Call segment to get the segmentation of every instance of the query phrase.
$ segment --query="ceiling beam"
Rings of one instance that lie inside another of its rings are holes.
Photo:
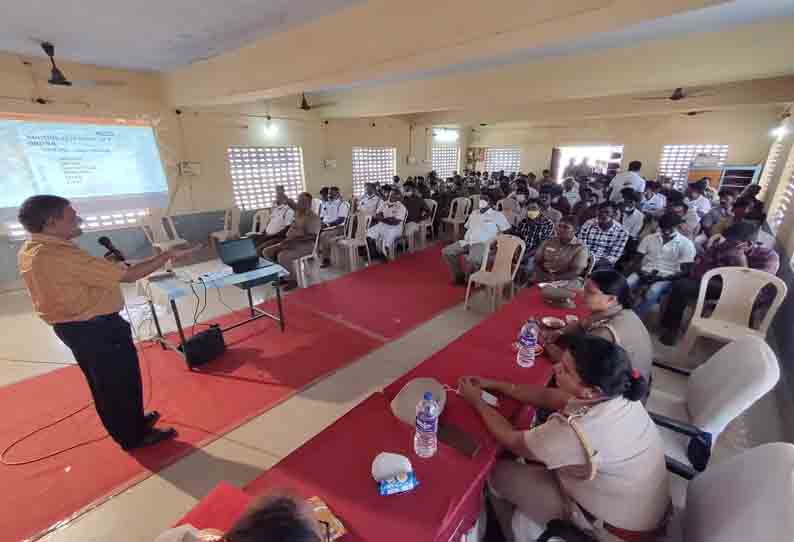
[[[543,58],[524,63],[418,81],[409,81],[324,95],[321,99],[335,103],[322,111],[323,116],[331,118],[430,113],[435,112],[442,123],[462,117],[487,122],[491,110],[497,116],[538,103],[652,92],[679,87],[720,84],[737,81],[794,74],[794,17],[774,21],[741,26],[728,30],[690,35],[683,38],[647,41],[628,48],[611,49],[585,54]]]
[[[321,89],[344,88],[365,82],[415,74],[448,66],[507,55],[517,50],[527,50],[578,39],[593,33],[607,32],[661,17],[723,3],[725,0],[537,0],[503,0],[497,3],[478,0],[460,0],[454,4],[421,0],[372,0],[260,41],[233,52],[227,53],[165,74],[164,91],[169,103],[180,106],[233,104]]]

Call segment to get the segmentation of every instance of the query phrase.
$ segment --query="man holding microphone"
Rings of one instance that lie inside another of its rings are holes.
[[[18,254],[19,269],[38,315],[53,328],[60,340],[70,348],[89,385],[98,415],[111,437],[126,451],[153,445],[176,437],[174,428],[160,429],[153,428],[160,416],[156,411],[144,414],[140,368],[130,326],[118,313],[125,305],[119,283],[133,282],[158,270],[169,260],[179,260],[195,252],[196,248],[173,249],[131,266],[96,258],[79,248],[72,240],[82,234],[81,220],[67,199],[52,195],[36,195],[27,199],[18,210],[19,221],[30,235]]]

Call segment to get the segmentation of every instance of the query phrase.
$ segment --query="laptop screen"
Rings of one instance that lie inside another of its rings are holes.
[[[218,243],[217,246],[218,254],[223,263],[230,266],[238,262],[259,258],[256,252],[255,243],[253,238],[242,238]]]

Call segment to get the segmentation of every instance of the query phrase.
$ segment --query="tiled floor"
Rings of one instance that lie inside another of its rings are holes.
[[[474,310],[466,311],[460,305],[446,311],[399,339],[389,343],[198,451],[115,497],[50,535],[47,540],[58,542],[79,541],[150,542],[221,480],[243,485],[277,462],[349,410],[369,394],[392,381],[468,330],[486,316],[484,300],[475,300]],[[56,369],[66,363],[74,363],[70,353],[56,338],[49,327],[40,322],[33,313],[27,293],[20,291],[0,295],[0,325],[5,332],[0,347],[0,386]],[[770,394],[741,419],[734,423],[720,440],[716,457],[728,456],[746,446],[780,439],[779,417],[774,395]],[[151,332],[151,325],[139,323],[146,312],[132,285],[124,290],[136,329],[143,338]],[[235,309],[246,306],[245,295],[233,286],[222,289],[223,302]],[[229,311],[217,296],[209,295],[204,320]],[[194,299],[180,301],[180,312],[192,319]],[[256,303],[271,294],[266,288],[255,289]],[[163,314],[164,328],[172,330],[175,323],[170,315]],[[210,262],[190,267],[203,272],[217,264]],[[657,386],[664,387],[665,374],[656,375]],[[670,354],[661,345],[657,345],[660,359]],[[680,483],[675,489],[680,499],[685,487]],[[333,278],[337,273],[323,271],[323,279]]]

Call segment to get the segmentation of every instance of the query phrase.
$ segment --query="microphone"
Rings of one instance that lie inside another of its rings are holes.
[[[108,237],[104,236],[97,239],[98,244],[104,247],[107,251],[104,256],[107,259],[111,259],[116,260],[120,262],[126,263],[126,259],[121,251],[116,248]]]

